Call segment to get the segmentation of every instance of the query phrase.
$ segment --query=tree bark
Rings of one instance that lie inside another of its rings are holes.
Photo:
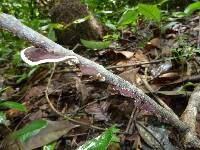
[[[72,45],[72,46],[76,44],[80,41],[81,37],[82,39],[91,40],[101,40],[103,35],[103,31],[102,27],[97,21],[91,13],[84,4],[82,4],[80,0],[60,0],[51,10],[50,15],[51,13],[51,20],[55,23],[64,24],[62,25],[67,26],[67,28],[63,30],[56,29],[56,34],[58,41],[59,44],[66,45]],[[89,19],[79,24],[73,24],[73,21],[77,20],[81,18],[87,17],[88,15],[90,19]]]

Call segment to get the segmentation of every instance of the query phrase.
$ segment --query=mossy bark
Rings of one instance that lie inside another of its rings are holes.
[[[102,27],[90,13],[87,8],[84,4],[82,4],[80,0],[60,0],[60,1],[56,3],[54,7],[51,10],[51,18],[53,22],[63,24],[63,25],[67,25],[71,24],[71,25],[66,28],[67,29],[61,30],[56,29],[56,34],[58,41],[57,41],[59,44],[72,46],[77,44],[80,40],[82,37],[82,39],[91,40],[98,40],[102,39]],[[91,15],[91,19],[87,20],[86,21],[79,24],[72,24],[71,23],[76,20],[82,18],[86,17]]]

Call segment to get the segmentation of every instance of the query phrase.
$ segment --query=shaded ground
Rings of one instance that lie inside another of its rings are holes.
[[[18,129],[31,120],[46,118],[53,121],[62,120],[64,114],[80,122],[80,127],[73,129],[59,140],[58,149],[74,149],[89,139],[98,135],[104,129],[114,124],[120,129],[119,136],[121,140],[120,144],[113,145],[108,149],[151,149],[152,143],[156,144],[163,149],[183,149],[180,138],[175,129],[170,126],[165,118],[157,118],[150,113],[134,106],[133,100],[120,95],[109,85],[103,82],[98,76],[94,77],[83,75],[75,66],[64,63],[57,63],[55,69],[52,64],[43,65],[35,71],[27,81],[17,85],[14,77],[9,77],[5,75],[10,64],[3,64],[1,68],[0,83],[0,87],[9,87],[2,94],[0,98],[14,100],[23,103],[29,111],[25,114],[14,110],[8,110],[6,113],[11,123],[10,130]],[[161,32],[154,24],[147,24],[144,22],[138,22],[137,33],[131,32],[131,29],[124,30],[121,34],[121,38],[118,42],[114,42],[110,48],[102,51],[89,51],[81,46],[73,51],[80,54],[105,66],[128,81],[136,85],[159,103],[165,102],[164,107],[170,107],[176,114],[181,115],[185,109],[189,98],[200,78],[199,73],[200,69],[199,58],[199,49],[195,48],[199,46],[199,16],[195,16],[179,21]],[[3,139],[10,131],[4,127],[1,127],[0,139]],[[200,136],[200,117],[198,113],[196,131]],[[48,98],[44,93],[48,87]],[[52,78],[48,78],[52,74]],[[87,126],[82,125],[87,123]],[[100,129],[95,128],[100,127]]]

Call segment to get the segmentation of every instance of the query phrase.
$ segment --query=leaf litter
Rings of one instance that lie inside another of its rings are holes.
[[[194,47],[197,43],[196,35],[198,35],[198,19],[193,15],[192,19],[173,24],[165,30],[162,37],[158,37],[149,29],[144,29],[141,22],[137,33],[132,32],[130,29],[121,33],[123,38],[118,41],[120,47],[116,48],[110,47],[101,51],[95,51],[96,55],[90,58],[107,67],[114,66],[126,66],[124,67],[115,67],[112,71],[131,83],[134,84],[151,96],[158,96],[178,114],[182,113],[186,105],[188,98],[194,87],[186,87],[178,90],[189,81],[199,83],[200,79],[198,76],[200,69],[198,62],[199,55],[195,51]],[[164,118],[158,119],[151,113],[151,106],[139,102],[134,104],[131,98],[124,97],[123,95],[133,97],[135,96],[125,89],[119,89],[119,86],[115,92],[112,86],[98,79],[97,77],[91,78],[97,74],[97,71],[88,66],[81,66],[79,70],[73,71],[76,66],[67,65],[63,63],[59,63],[56,68],[56,72],[53,76],[49,89],[49,95],[51,102],[57,110],[77,120],[84,122],[89,126],[93,125],[105,128],[115,124],[120,130],[119,136],[125,137],[118,146],[130,148],[130,145],[153,148],[172,149],[178,147],[179,142],[177,137],[171,136],[169,132],[175,132],[173,128],[168,128],[167,123],[160,125]],[[29,114],[18,113],[6,111],[6,114],[12,124],[11,129],[17,129],[22,128],[26,123],[34,120],[43,118],[47,119],[50,127],[46,128],[40,133],[31,139],[25,147],[30,149],[42,146],[59,139],[60,143],[66,142],[67,147],[74,148],[100,133],[90,128],[85,128],[61,121],[62,117],[55,113],[49,106],[44,96],[47,83],[47,79],[41,74],[34,74],[30,77],[34,80],[25,81],[20,85],[12,85],[8,77],[1,76],[0,85],[1,99],[17,99],[13,95],[19,93],[17,100],[26,106]],[[134,138],[123,133],[126,129],[129,121],[133,121],[133,127],[130,127],[135,136]],[[149,92],[142,82],[144,77],[153,90]],[[146,38],[148,39],[143,41],[144,48],[141,48],[138,41]],[[199,135],[200,129],[200,122],[197,118],[197,132]],[[45,64],[44,69],[47,73],[51,67]],[[134,66],[134,64],[140,62],[147,62],[147,64]],[[142,126],[137,123],[139,121],[144,122],[146,126]],[[8,135],[2,132],[0,138],[4,138]],[[187,33],[187,38],[181,37],[183,33]],[[188,43],[189,47],[185,47],[184,43]],[[156,60],[160,60],[160,62],[152,63]],[[72,145],[68,144],[73,142],[77,144]],[[29,83],[31,87],[24,86]],[[165,57],[170,58],[170,60],[165,60]],[[65,66],[70,69],[67,72]],[[47,135],[50,138],[44,140]],[[191,69],[187,67],[190,63]],[[189,55],[191,51],[193,55]],[[173,145],[170,141],[174,141]]]

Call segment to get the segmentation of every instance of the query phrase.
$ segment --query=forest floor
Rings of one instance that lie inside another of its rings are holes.
[[[44,118],[58,123],[37,138],[34,144],[38,145],[40,136],[51,136],[53,134],[60,138],[56,149],[74,149],[82,144],[86,141],[98,135],[105,129],[113,125],[120,129],[118,135],[120,138],[120,143],[111,145],[108,149],[120,149],[124,150],[133,149],[152,149],[153,143],[162,149],[183,149],[179,135],[177,130],[170,125],[165,118],[157,118],[149,112],[135,106],[132,99],[120,95],[117,91],[113,90],[112,86],[102,81],[98,77],[92,77],[82,74],[76,66],[61,62],[54,65],[45,64],[40,66],[27,80],[17,85],[15,77],[5,77],[4,75],[12,65],[8,64],[0,64],[0,87],[9,87],[1,92],[0,99],[15,100],[25,105],[27,109],[27,113],[23,113],[13,109],[6,110],[6,115],[10,122],[9,129],[3,126],[0,127],[0,137],[1,139],[9,133],[22,127],[27,123],[31,121]],[[172,21],[171,26],[164,28],[161,30],[152,23],[147,24],[141,21],[138,22],[137,31],[136,33],[128,29],[121,31],[120,39],[112,44],[109,48],[99,51],[87,50],[81,45],[73,51],[79,54],[101,64],[114,73],[140,88],[153,99],[159,103],[163,104],[167,109],[169,107],[180,117],[187,106],[190,96],[200,81],[200,27],[199,16],[193,15],[192,17],[179,20]],[[70,131],[65,135],[59,134],[58,131],[63,131],[62,120],[67,116],[72,119],[73,124],[69,124]],[[196,133],[200,139],[200,114],[198,114],[196,120]],[[77,124],[81,125],[79,127],[75,126]]]

